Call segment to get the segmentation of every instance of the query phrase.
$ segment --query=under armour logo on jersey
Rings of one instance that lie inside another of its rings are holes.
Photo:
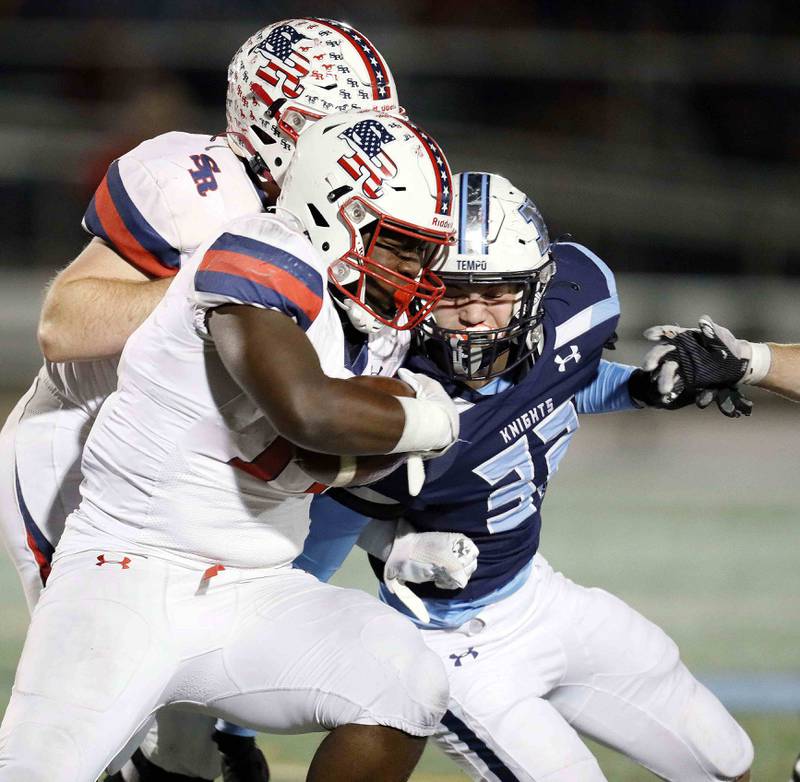
[[[454,667],[462,667],[462,659],[469,657],[473,659],[477,658],[478,654],[479,654],[473,647],[469,647],[467,651],[461,654],[450,654],[449,658],[454,660]]]
[[[114,564],[121,565],[121,569],[129,569],[129,566],[132,560],[126,556],[121,560],[107,560],[103,554],[98,555],[96,565],[101,566],[107,564]]]
[[[196,168],[188,170],[195,183],[198,193],[204,198],[207,192],[217,190],[218,186],[214,174],[220,172],[218,164],[209,155],[203,154],[198,155],[191,155],[190,157]]]
[[[345,129],[339,136],[350,146],[354,153],[350,156],[343,155],[338,161],[339,165],[356,181],[360,183],[364,194],[369,198],[379,198],[383,194],[381,185],[385,180],[393,178],[397,173],[397,168],[393,161],[383,150],[384,145],[396,139],[381,123],[373,119],[367,119]]]
[[[576,365],[582,358],[577,345],[570,345],[571,353],[563,357],[557,354],[554,358],[555,363],[558,365],[558,371],[562,373],[566,371],[566,363],[571,360],[575,360]]]
[[[294,50],[294,44],[307,37],[288,25],[283,25],[272,31],[263,41],[251,48],[250,53],[257,52],[267,59],[267,65],[256,72],[258,76],[272,86],[277,86],[283,77],[282,92],[288,98],[296,98],[305,90],[299,81],[310,72],[308,58]],[[258,85],[253,85],[253,91],[260,97],[264,98],[257,89]]]

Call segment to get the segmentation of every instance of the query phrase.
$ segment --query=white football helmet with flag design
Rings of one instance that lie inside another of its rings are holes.
[[[331,115],[314,123],[298,140],[292,165],[288,169],[277,205],[292,212],[305,225],[312,243],[329,263],[329,280],[335,288],[337,300],[357,329],[365,332],[376,331],[385,325],[403,330],[412,328],[428,314],[445,289],[429,268],[453,240],[452,180],[448,163],[435,139],[401,115],[372,112]],[[411,247],[423,269],[415,280],[385,266],[372,257],[375,246],[396,240]],[[371,278],[393,292],[393,310],[380,312],[368,301],[367,284]]]
[[[233,57],[228,70],[227,117],[227,141],[236,154],[246,159],[257,174],[280,185],[300,134],[312,122],[331,113],[368,110],[399,111],[394,79],[383,57],[366,37],[345,23],[321,18],[298,18],[277,22],[258,31],[245,42]]]
[[[445,285],[508,284],[519,288],[510,322],[504,328],[464,330],[440,327],[434,314],[423,322],[416,336],[421,350],[452,375],[463,380],[485,380],[507,372],[534,357],[541,334],[542,297],[555,268],[551,255],[551,245],[546,225],[536,205],[504,176],[480,172],[464,172],[456,176],[457,184],[454,205],[457,227],[456,243],[448,248],[443,260],[433,268]],[[509,356],[500,370],[493,369],[496,359],[507,351]]]

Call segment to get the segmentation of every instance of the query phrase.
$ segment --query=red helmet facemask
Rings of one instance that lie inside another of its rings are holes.
[[[339,215],[347,227],[351,238],[350,249],[328,267],[328,278],[338,291],[382,324],[398,330],[409,330],[418,325],[433,309],[445,292],[445,285],[430,269],[446,246],[454,243],[454,233],[430,230],[386,215],[358,196],[353,196],[339,210]],[[399,247],[396,256],[414,253],[421,269],[417,277],[411,277],[381,263],[372,257],[376,246],[387,241]],[[381,311],[368,297],[375,285],[391,295],[394,312]],[[364,224],[369,214],[376,219],[368,225],[369,234],[366,246],[361,234],[353,223]],[[398,241],[405,239],[417,240],[418,247],[400,248]]]

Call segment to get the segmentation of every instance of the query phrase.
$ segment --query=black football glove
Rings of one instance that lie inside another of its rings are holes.
[[[662,380],[663,365],[658,364],[653,369],[637,368],[631,375],[628,382],[628,388],[631,398],[639,405],[661,409],[674,410],[687,406],[695,402],[695,394],[684,388],[678,391],[674,382],[668,384],[670,391],[661,391],[667,387]]]
[[[651,373],[661,397],[661,404],[654,405],[672,409],[675,402],[681,407],[693,401],[703,409],[715,401],[720,411],[728,417],[749,416],[752,409],[752,402],[739,391],[738,386],[750,367],[750,355],[746,355],[749,343],[735,339],[729,331],[718,325],[704,315],[697,329],[686,329],[670,325],[652,327],[644,332],[645,338],[659,342],[647,355],[643,363],[643,371]]]

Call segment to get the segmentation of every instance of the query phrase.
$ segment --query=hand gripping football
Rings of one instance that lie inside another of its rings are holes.
[[[365,485],[376,481],[386,476],[406,461],[408,454],[395,454],[364,456],[341,456],[310,451],[299,447],[295,447],[295,462],[313,481],[330,486],[351,486]],[[414,397],[415,393],[410,386],[398,378],[381,376],[356,376],[347,381],[364,385],[374,390],[395,396]]]

